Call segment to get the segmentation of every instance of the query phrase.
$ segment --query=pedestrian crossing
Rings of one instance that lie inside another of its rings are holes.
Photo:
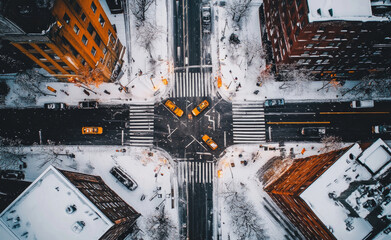
[[[146,104],[140,105],[134,104],[129,106],[129,118],[126,124],[126,129],[128,137],[125,141],[125,145],[136,146],[153,146],[154,124],[154,104]]]
[[[243,144],[260,143],[265,142],[266,139],[265,122],[263,104],[263,102],[244,102],[240,103],[232,103],[233,121],[233,138],[234,144]]]
[[[204,97],[209,96],[212,90],[211,77],[211,72],[175,72],[175,82],[174,86],[168,95],[172,98],[179,97]]]
[[[215,167],[213,162],[201,161],[178,161],[177,168],[177,172],[178,180],[179,182],[194,183],[212,183],[213,181],[213,176]]]

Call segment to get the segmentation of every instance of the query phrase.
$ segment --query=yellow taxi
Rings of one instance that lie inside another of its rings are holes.
[[[202,138],[203,141],[213,150],[217,149],[218,145],[207,135],[205,134]]]
[[[82,134],[102,134],[103,132],[103,128],[101,127],[83,127],[82,130]]]
[[[209,106],[209,102],[206,100],[205,100],[201,102],[197,107],[192,110],[192,114],[195,116],[199,115],[203,110]]]
[[[184,113],[183,110],[176,106],[172,101],[168,100],[165,102],[165,106],[167,107],[174,113],[179,117],[181,117],[183,114]]]

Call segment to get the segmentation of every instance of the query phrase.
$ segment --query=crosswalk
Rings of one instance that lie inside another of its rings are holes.
[[[213,181],[214,167],[214,163],[213,162],[201,161],[178,161],[177,168],[178,180],[179,182],[194,183],[212,183]]]
[[[140,105],[134,104],[129,106],[129,118],[127,124],[126,122],[127,139],[124,141],[126,145],[135,146],[153,146],[154,120],[154,104],[146,104]]]
[[[258,143],[265,142],[266,138],[265,125],[264,111],[263,106],[263,102],[244,102],[240,103],[232,103],[233,119],[233,138],[234,144],[245,144]]]
[[[211,72],[187,72],[189,73],[183,72],[175,72],[175,84],[173,88],[169,94],[171,98],[180,97],[204,97],[209,96],[212,90],[211,77]]]

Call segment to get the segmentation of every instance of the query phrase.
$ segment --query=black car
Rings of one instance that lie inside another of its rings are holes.
[[[133,191],[134,190],[138,187],[138,185],[125,171],[125,170],[118,166],[114,166],[110,171],[111,174],[118,180],[128,188],[128,189]]]
[[[98,107],[98,102],[96,101],[81,101],[83,102],[79,102],[78,107],[78,108],[83,109],[97,109]]]
[[[326,128],[324,127],[303,127],[301,130],[301,135],[306,136],[322,136],[326,134]]]
[[[0,177],[6,179],[24,179],[25,177],[24,172],[19,170],[1,170],[0,173]]]
[[[45,105],[44,103],[44,107],[45,109],[58,110],[64,110],[68,108],[67,104],[63,103],[46,103]]]

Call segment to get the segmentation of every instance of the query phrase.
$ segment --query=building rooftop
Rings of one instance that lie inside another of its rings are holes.
[[[366,149],[363,152],[359,144],[355,144],[346,152],[300,195],[300,196],[330,231],[337,239],[363,239],[374,230],[375,234],[380,232],[385,227],[380,224],[385,218],[390,217],[391,204],[387,204],[391,201],[391,195],[389,190],[391,185],[389,175],[391,163],[390,159],[391,155],[390,149],[385,142],[379,139]],[[362,159],[361,163],[358,159]]]
[[[46,240],[58,239],[60,235],[62,239],[98,239],[114,224],[96,207],[58,170],[54,167],[50,166],[10,205],[0,214],[0,239],[40,239]],[[3,229],[1,227],[2,223]]]
[[[16,24],[16,26],[22,30],[27,33],[42,33],[42,31],[46,31],[55,20],[51,12],[52,6],[53,8],[54,0],[41,1],[39,0],[2,0],[0,3],[0,15],[2,15]],[[5,30],[9,32],[9,29],[5,29]]]
[[[307,0],[309,12],[308,15],[310,22],[321,21],[372,21],[389,21],[389,18],[385,17],[375,16],[372,13],[372,9],[371,0]]]

